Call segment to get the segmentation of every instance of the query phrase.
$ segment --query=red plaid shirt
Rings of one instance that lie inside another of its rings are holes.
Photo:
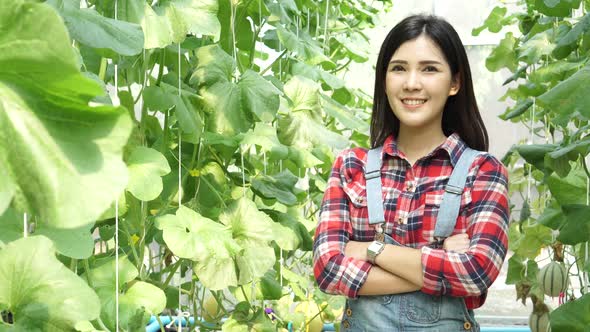
[[[422,291],[429,294],[464,297],[468,308],[473,309],[483,305],[489,287],[498,275],[507,252],[507,235],[509,216],[507,171],[500,161],[488,153],[481,153],[471,166],[463,194],[459,216],[453,234],[467,233],[471,241],[469,250],[465,253],[447,252],[432,243],[436,242],[433,236],[437,214],[445,187],[453,168],[466,146],[457,134],[453,134],[441,145],[411,167],[402,152],[398,150],[395,139],[391,136],[384,142],[382,174],[384,209],[386,223],[383,231],[402,245],[414,248],[421,248],[424,279]],[[367,151],[361,147],[341,151],[334,163],[322,204],[320,218],[315,234],[314,251],[314,274],[320,289],[328,293],[356,297],[372,266],[369,262],[356,260],[343,254],[346,243],[350,240],[359,241],[372,241],[375,233],[374,226],[369,226],[364,173]]]

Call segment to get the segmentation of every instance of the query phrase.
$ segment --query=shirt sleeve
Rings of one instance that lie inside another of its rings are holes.
[[[358,292],[365,281],[372,265],[368,262],[355,259],[344,255],[344,249],[352,234],[349,210],[349,199],[343,189],[341,175],[344,171],[343,157],[347,151],[343,151],[337,158],[333,166],[324,195],[321,207],[319,222],[316,229],[313,249],[314,265],[314,275],[319,288],[326,293],[342,295],[352,298],[358,297]]]
[[[459,297],[474,296],[479,296],[486,293],[488,288],[498,276],[507,252],[508,242],[507,234],[509,222],[508,189],[508,178],[507,171],[503,164],[491,155],[487,155],[477,172],[471,192],[472,201],[468,209],[467,221],[468,225],[467,232],[470,239],[470,247],[466,253],[459,253],[447,252],[442,249],[423,247],[421,256],[424,275],[423,292],[434,295],[447,295]]]

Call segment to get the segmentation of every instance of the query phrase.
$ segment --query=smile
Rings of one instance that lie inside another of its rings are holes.
[[[425,103],[427,101],[424,99],[402,99],[402,103],[408,105],[420,105]]]

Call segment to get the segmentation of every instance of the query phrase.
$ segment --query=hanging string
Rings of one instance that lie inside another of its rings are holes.
[[[590,206],[590,178],[587,178],[587,185],[586,200],[586,204]],[[589,272],[584,272],[585,278],[585,292],[587,295],[590,282]],[[586,265],[588,264],[589,252],[589,244],[590,240],[585,243],[585,257],[584,261]],[[581,161],[586,163],[585,158]]]
[[[324,47],[325,51],[327,49],[328,41],[328,25],[329,9],[329,5],[330,1],[328,0],[326,0],[326,11],[325,16],[324,35]]]
[[[529,144],[533,145],[534,143],[534,121],[536,110],[536,98],[533,98],[532,113],[532,115],[530,121],[530,135]],[[532,173],[532,165],[528,164],[527,186],[527,195],[526,199],[528,204],[530,204],[531,200],[531,195]],[[527,223],[530,227],[530,219],[531,221],[530,217],[527,221]]]
[[[182,153],[182,132],[180,124],[180,119],[177,115],[178,133],[178,202],[179,208],[182,204],[182,171],[181,167]],[[178,331],[182,332],[182,320],[183,316],[181,302],[182,275],[181,269],[179,269],[178,298]],[[179,42],[178,45],[178,93],[179,99],[181,96],[181,86],[182,82],[181,77],[181,47]]]
[[[119,311],[120,307],[119,300],[119,248],[119,200],[118,195],[115,204],[115,269],[115,286],[116,318],[115,331],[118,332],[119,330]],[[116,101],[117,107],[119,103],[118,94],[118,63],[114,63],[114,80]],[[118,0],[115,0],[114,5],[114,19],[117,20],[118,18]],[[145,59],[145,52],[144,57]]]
[[[246,192],[245,175],[244,156],[244,150],[242,145],[240,145],[241,164],[241,170],[243,190],[243,197],[246,197]]]
[[[27,219],[27,215],[28,214],[24,213],[23,218],[23,237],[26,238],[28,237],[28,228]]]

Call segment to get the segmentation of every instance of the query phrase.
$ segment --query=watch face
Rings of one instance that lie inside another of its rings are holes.
[[[374,241],[369,245],[368,250],[372,252],[377,252],[383,245],[384,244]]]

